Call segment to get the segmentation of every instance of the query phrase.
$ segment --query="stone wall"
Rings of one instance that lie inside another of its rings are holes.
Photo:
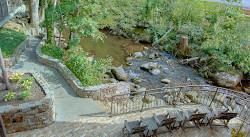
[[[6,68],[9,68],[15,65],[19,59],[19,58],[21,54],[26,48],[30,46],[30,37],[27,38],[27,39],[22,42],[22,43],[17,46],[13,54],[12,53],[12,57],[6,58],[4,58]]]
[[[34,101],[26,103],[20,104],[14,104],[0,107],[0,115],[1,113],[6,128],[6,132],[9,134],[10,133],[19,132],[34,129],[43,128],[51,124],[55,121],[55,116],[54,99],[54,95],[53,91],[50,90],[47,83],[46,82],[40,75],[36,73],[32,73],[32,74],[44,91],[46,95],[44,99],[38,101]]]
[[[128,83],[122,82],[118,83],[104,84],[95,86],[85,87],[81,84],[80,80],[68,69],[66,65],[65,65],[59,60],[48,56],[43,54],[41,51],[42,46],[45,44],[45,38],[43,38],[43,39],[37,47],[36,52],[37,59],[40,63],[54,68],[63,76],[66,81],[72,88],[79,97],[87,98],[91,98],[97,100],[102,100],[105,98],[113,96],[111,95],[119,94],[130,93],[130,86]]]

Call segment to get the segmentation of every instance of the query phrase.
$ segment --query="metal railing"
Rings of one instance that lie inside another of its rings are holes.
[[[155,108],[170,107],[174,107],[178,105],[193,105],[200,104],[208,106],[223,107],[227,108],[232,111],[239,112],[238,116],[243,118],[243,116],[249,117],[249,113],[248,109],[249,109],[250,96],[246,93],[235,91],[230,89],[213,86],[205,85],[191,85],[187,86],[165,87],[161,88],[151,89],[139,92],[133,92],[129,93],[110,96],[103,100],[106,102],[106,113],[112,116],[130,113],[142,111]]]

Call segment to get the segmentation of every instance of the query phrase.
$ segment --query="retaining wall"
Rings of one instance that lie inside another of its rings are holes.
[[[6,58],[4,58],[6,68],[11,68],[9,67],[15,66],[18,61],[21,54],[26,48],[30,46],[30,37],[27,37],[29,38],[25,38],[27,39],[25,40],[20,44],[17,46],[13,54],[12,53],[12,57]]]
[[[50,90],[47,83],[40,75],[36,73],[32,73],[32,74],[43,90],[46,95],[44,99],[38,101],[34,101],[21,104],[15,104],[4,106],[0,106],[0,114],[1,114],[6,128],[6,132],[9,134],[10,133],[19,132],[34,129],[43,128],[51,124],[55,121],[55,117],[54,96],[54,91]]]

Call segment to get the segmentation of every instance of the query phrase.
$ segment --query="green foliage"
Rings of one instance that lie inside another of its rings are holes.
[[[87,56],[87,52],[86,54],[81,48],[73,48],[68,52],[68,56],[66,61],[65,63],[67,66],[79,79],[83,85],[84,86],[91,86],[95,85],[102,84],[102,79],[103,81],[104,74],[111,65],[111,63],[112,59],[108,57],[109,58],[103,59],[95,59],[92,61],[91,62]]]
[[[23,80],[21,85],[22,85],[25,90],[30,90],[32,84],[34,80],[34,78],[32,77],[28,77],[24,80]]]
[[[207,54],[214,57],[215,61],[207,65],[212,65],[215,69],[224,70],[231,69],[233,68],[245,73],[250,70],[250,59],[249,36],[249,24],[246,20],[245,16],[243,15],[241,10],[239,7],[231,6],[222,6],[216,14],[216,22],[212,21],[209,28],[211,32],[207,32],[206,36],[207,40],[202,44],[201,49],[203,49],[205,53],[203,56]]]
[[[234,127],[233,127],[231,131],[231,137],[246,137],[247,133],[243,132],[237,132],[240,130],[238,129]]]
[[[61,60],[64,54],[64,50],[63,50],[58,46],[56,46],[51,44],[48,44],[44,45],[41,49],[42,53],[44,53],[44,54],[58,59]]]
[[[57,5],[55,9],[51,8],[50,13],[54,18],[54,22],[60,22],[59,27],[61,31],[65,28],[64,24],[70,25],[70,30],[78,35],[76,37],[73,41],[69,41],[69,49],[73,48],[77,45],[79,36],[91,36],[97,39],[101,39],[105,36],[98,30],[107,27],[116,30],[121,30],[130,34],[137,29],[138,24],[147,24],[149,27],[141,29],[146,29],[146,33],[150,34],[154,41],[159,40],[170,28],[174,28],[163,40],[162,44],[169,44],[168,49],[172,52],[176,51],[177,47],[179,44],[181,35],[189,35],[189,47],[195,56],[205,57],[210,56],[212,59],[205,64],[211,70],[223,70],[232,69],[232,68],[244,73],[249,72],[250,61],[249,36],[249,24],[244,16],[241,8],[236,6],[219,4],[219,3],[201,1],[199,0],[85,0],[74,0],[70,1],[66,0],[62,0]],[[93,77],[93,75],[82,74],[76,70],[76,64],[82,67],[85,66],[79,63],[84,61],[84,57],[78,58],[72,54],[67,54],[71,56],[67,62],[69,68],[73,69],[75,74],[80,77]],[[58,49],[53,49],[52,44],[48,49],[43,49],[43,53],[50,55],[57,58],[61,59],[63,55],[62,51]],[[86,80],[81,79],[82,83]],[[90,82],[91,84],[96,82]]]
[[[1,28],[0,33],[0,47],[2,51],[3,57],[6,58],[11,57],[13,53],[14,52],[16,47],[23,41],[26,39],[26,35],[23,32],[19,31],[10,30],[10,29]]]
[[[14,82],[15,83],[19,82],[22,78],[23,77],[24,73],[16,73],[9,78],[10,82]]]
[[[29,90],[26,90],[22,91],[22,92],[19,96],[19,98],[23,100],[27,98],[31,98],[30,97],[31,94]]]
[[[5,98],[5,102],[15,98],[15,92],[7,92],[9,93],[4,96]]]
[[[33,81],[35,80],[34,77],[28,76],[30,77],[25,78],[24,81],[34,82]]]

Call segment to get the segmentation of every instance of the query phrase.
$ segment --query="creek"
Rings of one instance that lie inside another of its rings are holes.
[[[206,84],[205,79],[199,76],[196,71],[189,67],[181,65],[178,60],[169,54],[164,51],[160,51],[157,49],[150,46],[150,44],[140,43],[135,43],[132,38],[124,38],[120,36],[110,34],[106,29],[104,32],[107,37],[103,39],[103,41],[100,40],[96,41],[91,38],[82,38],[79,45],[92,56],[96,58],[104,58],[108,55],[113,57],[113,65],[117,67],[122,65],[127,73],[131,76],[129,77],[128,81],[131,81],[131,78],[138,78],[142,80],[140,83],[136,83],[141,87],[148,89],[156,88],[165,86],[167,85],[160,81],[164,78],[169,79],[171,82],[167,86],[188,85],[195,84],[193,85],[202,84]],[[157,63],[161,72],[157,75],[153,75],[146,71],[140,68],[141,65],[148,62],[153,62]],[[148,59],[148,55],[154,52],[156,52],[161,56],[154,59]],[[143,56],[140,58],[134,58],[134,53],[136,52],[142,52]],[[128,61],[125,59],[129,57],[133,57]],[[146,51],[144,47],[150,48]]]

